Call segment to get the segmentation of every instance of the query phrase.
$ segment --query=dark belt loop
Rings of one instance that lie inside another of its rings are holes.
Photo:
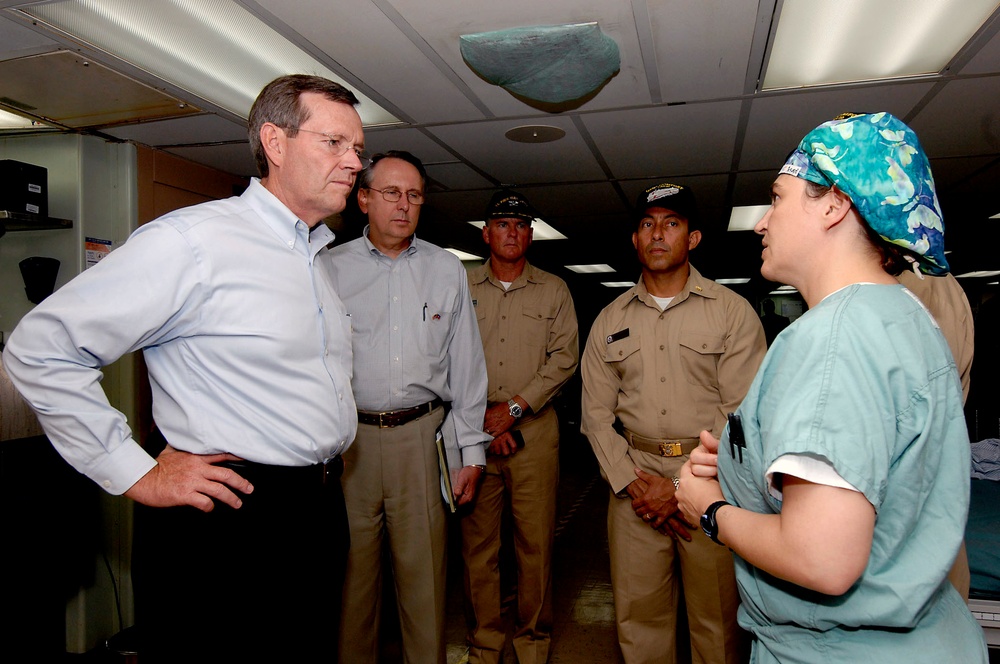
[[[343,473],[344,467],[343,457],[338,455],[323,465],[323,483],[324,485],[339,481]]]

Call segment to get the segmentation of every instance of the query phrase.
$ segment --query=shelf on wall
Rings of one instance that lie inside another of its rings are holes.
[[[73,227],[73,220],[62,219],[9,211],[0,210],[0,222],[7,232],[22,231],[68,229]]]

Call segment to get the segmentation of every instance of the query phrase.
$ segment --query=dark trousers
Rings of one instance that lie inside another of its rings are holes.
[[[244,497],[240,510],[218,503],[210,514],[190,507],[153,508],[137,505],[133,574],[136,598],[136,621],[141,640],[139,654],[143,664],[166,663],[273,661],[305,662],[332,661],[336,656],[341,597],[349,540],[346,511],[340,481],[341,459],[335,459],[325,479],[318,467],[294,469],[254,465],[231,466],[253,484],[254,492]]]

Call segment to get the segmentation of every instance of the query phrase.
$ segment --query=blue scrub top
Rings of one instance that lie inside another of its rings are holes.
[[[736,558],[737,578],[741,594],[740,624],[756,636],[754,662],[960,661],[973,663],[987,661],[982,631],[946,578],[962,540],[969,500],[970,453],[959,378],[947,344],[930,315],[911,292],[898,285],[856,284],[834,292],[783,332],[772,345],[739,411],[746,443],[742,458],[730,448],[728,426],[720,442],[719,471],[724,494],[734,505],[760,513],[780,513],[782,502],[767,491],[766,469],[783,454],[811,455],[829,461],[841,476],[864,494],[878,512],[869,562],[860,580],[841,597],[829,596],[780,580]]]

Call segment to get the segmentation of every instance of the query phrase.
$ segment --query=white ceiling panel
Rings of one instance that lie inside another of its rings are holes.
[[[984,155],[1000,153],[1000,77],[985,77],[974,79],[961,79],[947,83],[942,93],[933,99],[911,123],[926,151],[935,157]],[[994,100],[984,104],[983,100]]]
[[[505,132],[525,123],[518,121],[503,121],[472,123],[430,127],[429,131],[454,148],[465,159],[500,182],[507,184],[526,184],[538,182],[562,182],[604,180],[605,176],[586,144],[569,119],[564,117],[548,117],[544,124],[559,127],[566,131],[566,137],[549,143],[528,144],[511,141],[504,137]]]
[[[492,188],[492,183],[474,170],[464,164],[459,163],[425,164],[429,177],[444,187],[450,190],[475,189],[488,189]]]
[[[58,47],[58,43],[38,32],[13,21],[4,19],[0,21],[0,60],[5,60],[25,54],[34,54],[43,50],[54,49]]]
[[[572,221],[574,217],[585,215],[611,215],[620,213],[622,204],[621,197],[610,183],[603,182],[594,184],[578,184],[534,187],[521,190],[545,221],[556,219],[558,227],[565,232],[571,232]]]
[[[936,188],[945,189],[955,186],[982,171],[998,160],[995,156],[986,156],[982,157],[936,158],[931,159],[931,166]],[[996,210],[1000,211],[1000,199],[998,199]],[[1000,179],[996,183],[1000,188]]]
[[[411,127],[372,129],[365,131],[365,149],[371,154],[393,150],[404,150],[410,152],[416,156],[425,164],[437,162],[452,162],[456,159],[450,152],[422,131]]]
[[[482,113],[448,79],[374,2],[367,0],[351,0],[349,11],[343,4],[332,2],[288,2],[284,0],[263,0],[258,4],[301,35],[417,123],[461,121],[483,117]],[[384,3],[390,10],[393,5]]]
[[[102,132],[120,139],[132,141],[155,147],[176,145],[180,138],[186,144],[210,143],[248,140],[246,127],[216,115],[207,114],[174,119],[118,126],[106,129]],[[249,151],[248,143],[243,146]]]
[[[758,3],[754,1],[704,0],[700,2],[647,2],[663,102],[693,101],[738,96],[742,94],[747,72],[747,63],[753,37]],[[694,51],[700,54],[696,59],[689,57]]]
[[[441,192],[433,192],[429,195],[427,203],[434,211],[447,217],[457,223],[456,230],[462,228],[461,233],[465,234],[464,226],[468,226],[467,222],[473,220],[481,220],[491,195],[491,187],[480,191],[465,190]],[[473,231],[478,232],[474,227],[469,226]]]
[[[891,86],[874,86],[774,95],[762,96],[754,100],[748,123],[739,166],[740,170],[772,169],[776,171],[805,134],[820,124],[844,112],[865,112],[888,111],[902,118],[907,116],[915,106],[932,88],[931,83],[911,83]]]
[[[725,102],[659,107],[635,110],[588,114],[581,118],[609,167],[615,178],[655,178],[728,171],[731,165],[740,108],[738,100]]]
[[[969,62],[958,73],[965,75],[985,74],[1000,71],[1000,31],[996,31],[985,46],[969,60]]]

